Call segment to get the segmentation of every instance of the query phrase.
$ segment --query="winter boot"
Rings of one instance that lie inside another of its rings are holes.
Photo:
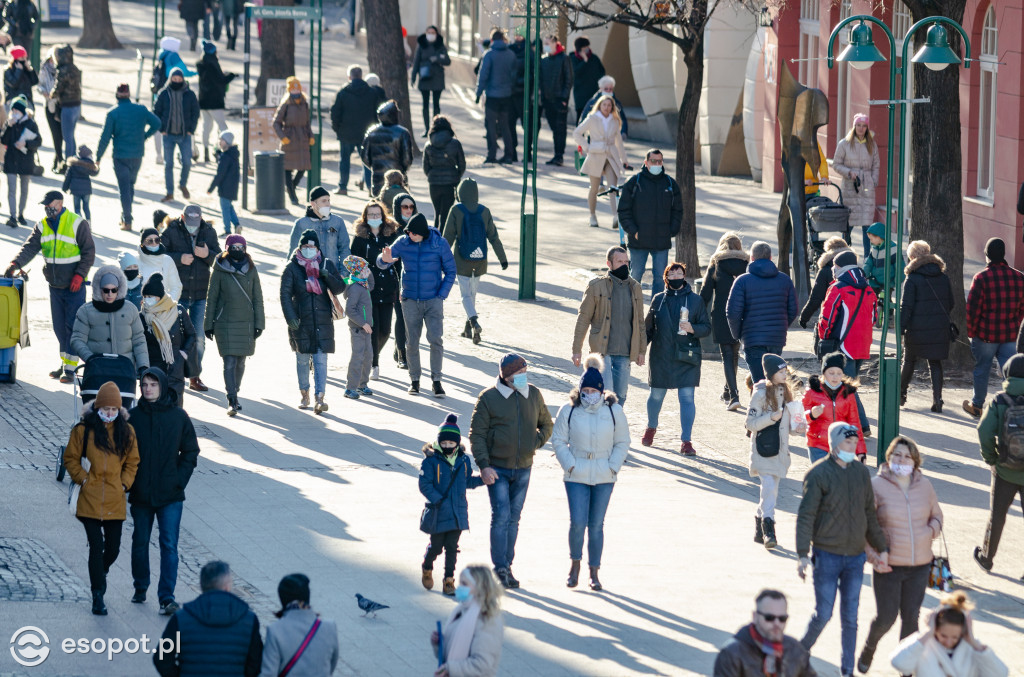
[[[422,572],[421,582],[424,588],[428,590],[432,589],[434,585],[432,574],[432,569],[430,569],[423,567]]]
[[[571,566],[567,581],[567,587],[572,588],[577,587],[581,565],[581,560],[571,560]]]
[[[301,400],[298,406],[299,410],[308,410],[310,407],[310,401],[309,390],[307,389],[305,390],[300,390]]]
[[[286,178],[286,185],[287,193],[292,204],[295,205],[299,205],[300,203],[297,196],[295,187]]]
[[[454,577],[445,577],[443,580],[443,587],[442,591],[444,595],[449,596],[455,596],[455,581]]]
[[[770,518],[764,518],[763,520],[764,544],[766,549],[770,550],[776,547],[777,543],[775,531],[775,521]]]
[[[108,613],[107,609],[105,606],[103,596],[103,592],[94,591],[92,594],[93,598],[92,611],[93,615],[107,615]]]
[[[315,396],[316,402],[314,406],[314,410],[315,414],[320,414],[328,411],[328,404],[324,401],[325,395],[324,393],[317,393]]]
[[[755,516],[755,529],[754,542],[760,544],[764,544],[764,535],[762,521],[760,517]]]
[[[228,401],[228,407],[226,412],[229,417],[233,417],[236,416],[238,410],[236,398],[229,396]]]
[[[857,668],[862,674],[866,674],[870,668],[873,658],[876,649],[865,644],[857,663]]]
[[[472,325],[472,340],[474,344],[479,344],[481,340],[481,333],[482,329],[480,325],[477,320],[476,316],[469,319]]]
[[[603,587],[598,577],[598,567],[589,567],[589,573],[590,579],[589,586],[591,590],[596,591],[601,591]]]
[[[465,324],[464,330],[460,336],[467,338],[472,338],[472,324],[470,320],[467,320]]]
[[[935,399],[931,407],[931,411],[935,413],[942,413],[943,404],[943,400],[941,399]]]

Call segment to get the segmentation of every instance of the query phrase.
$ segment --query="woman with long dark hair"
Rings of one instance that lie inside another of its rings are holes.
[[[370,380],[379,380],[379,355],[383,346],[391,336],[393,318],[398,299],[399,273],[394,265],[386,269],[379,269],[374,263],[385,247],[393,244],[398,237],[398,225],[378,200],[370,200],[365,205],[361,215],[353,224],[354,236],[351,243],[351,254],[360,257],[371,263],[370,268],[374,276],[374,286],[370,293],[372,302],[372,344],[373,354]]]
[[[106,590],[106,574],[118,557],[123,522],[126,518],[126,493],[132,486],[140,460],[134,430],[128,422],[118,386],[111,381],[101,386],[95,399],[86,405],[82,420],[73,428],[64,451],[63,462],[72,481],[82,487],[78,495],[75,515],[84,526],[89,546],[88,566],[93,599],[92,614],[107,615],[103,598]]]

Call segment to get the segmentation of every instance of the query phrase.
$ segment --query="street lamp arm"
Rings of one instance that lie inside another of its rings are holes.
[[[953,27],[962,37],[964,47],[963,68],[969,68],[971,60],[971,49],[969,37],[962,26],[954,20],[947,17],[939,16],[930,16],[917,22],[911,26],[906,35],[903,42],[902,59],[902,64],[908,64],[909,49],[912,42],[911,38],[917,30],[924,26],[929,26],[933,24],[938,24]]]
[[[834,54],[834,44],[842,29],[853,22],[866,22],[875,24],[882,28],[889,42],[890,50],[890,62],[891,56],[895,51],[895,39],[890,29],[880,20],[875,17],[868,15],[855,15],[847,18],[841,21],[832,31],[828,39],[827,54],[827,62],[829,70],[833,67],[835,61]]]

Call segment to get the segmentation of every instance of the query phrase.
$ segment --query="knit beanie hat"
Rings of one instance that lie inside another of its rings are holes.
[[[127,99],[130,98],[130,87],[128,83],[121,83],[117,86],[116,93],[116,98],[123,98]]]
[[[835,256],[833,262],[833,278],[838,280],[842,274],[858,267],[857,255],[851,250],[844,250]]]
[[[216,43],[208,40],[203,40],[202,44],[203,50],[205,54],[216,54],[217,49],[216,47]]]
[[[158,273],[154,273],[146,282],[142,289],[142,295],[145,297],[149,296],[150,297],[163,298],[165,291],[162,274]]]
[[[234,134],[227,130],[220,133],[219,139],[224,141],[228,146],[232,146],[234,143]]]
[[[985,252],[986,256],[991,262],[996,263],[1005,261],[1005,244],[1002,239],[994,237],[988,240],[985,246]]]
[[[148,237],[155,236],[159,237],[160,235],[159,231],[155,227],[151,227],[143,230],[140,235],[140,244],[144,242]]]
[[[593,388],[603,393],[604,391],[603,375],[601,369],[603,365],[602,358],[598,355],[592,354],[585,359],[584,366],[584,372],[581,377],[578,388],[581,392],[584,388]]]
[[[457,446],[461,441],[461,432],[457,422],[458,418],[455,413],[449,413],[446,417],[444,421],[439,427],[437,441],[439,445],[444,442],[455,442]]]
[[[247,245],[246,241],[242,235],[236,234],[228,235],[225,241],[225,248],[229,248],[234,245],[241,245],[245,249]]]
[[[286,84],[287,90],[290,93],[300,92],[301,94],[302,88],[301,83],[297,77],[293,76],[289,76],[286,80]]]
[[[765,375],[766,380],[770,381],[777,372],[787,368],[787,364],[781,356],[767,352],[762,358],[762,365]]]
[[[405,229],[407,233],[418,235],[425,239],[429,237],[430,233],[428,224],[425,216],[417,212],[410,220]]]
[[[169,80],[176,75],[180,77],[184,78],[184,72],[181,67],[175,66],[170,72],[168,79]]]
[[[841,369],[845,369],[846,363],[846,358],[844,354],[837,351],[838,352],[827,353],[822,359],[822,364],[821,369],[823,374],[828,369],[832,367],[837,367]]]
[[[14,102],[11,107],[12,110],[16,110],[24,114],[27,108],[25,101],[20,98],[16,98]]]
[[[122,272],[131,266],[139,266],[139,261],[133,252],[127,251],[123,251],[118,254],[117,260]]]
[[[120,282],[116,275],[108,272],[101,277],[99,281],[101,287],[106,287],[110,285],[115,286],[119,286]]]
[[[283,607],[287,607],[291,602],[298,601],[308,605],[310,598],[309,578],[303,574],[299,573],[295,573],[286,576],[279,582],[278,591],[279,598]]]
[[[1003,371],[1007,378],[1024,378],[1024,354],[1018,353],[1007,360],[1003,367]]]
[[[313,229],[308,229],[303,231],[300,237],[300,247],[311,242],[319,249],[320,243],[317,232]]]
[[[856,427],[846,422],[834,422],[829,426],[828,431],[829,442],[831,450],[835,450],[843,440],[852,437],[856,439],[859,435]]]
[[[10,53],[12,60],[17,60],[26,59],[28,55],[27,50],[22,46],[17,45],[11,48]]]
[[[310,200],[311,202],[323,197],[329,196],[331,194],[322,186],[318,185],[311,190],[310,195]]]
[[[510,353],[503,356],[499,363],[499,371],[500,377],[504,380],[508,380],[514,374],[527,367],[526,360],[519,355],[514,353]]]
[[[108,381],[100,387],[94,400],[94,411],[104,407],[112,407],[121,408],[122,402],[120,391],[117,385],[112,381]]]
[[[349,255],[342,262],[344,267],[352,277],[359,278],[363,270],[367,269],[368,265],[367,261],[361,257],[353,255]]]

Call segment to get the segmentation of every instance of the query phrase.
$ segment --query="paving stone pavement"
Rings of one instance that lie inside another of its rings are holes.
[[[212,391],[186,394],[186,408],[195,420],[203,450],[184,505],[177,597],[181,603],[195,596],[199,566],[213,557],[231,562],[239,592],[269,624],[281,576],[299,570],[311,576],[314,608],[338,622],[342,659],[337,675],[426,675],[435,665],[426,641],[435,622],[450,613],[451,601],[419,586],[419,565],[426,539],[416,529],[423,500],[415,487],[422,447],[449,410],[458,413],[465,434],[476,394],[493,382],[501,355],[514,349],[530,362],[530,377],[554,412],[579,377],[569,361],[571,331],[583,287],[602,266],[604,249],[618,241],[615,231],[587,226],[584,184],[570,169],[542,170],[537,299],[517,300],[519,169],[484,165],[479,121],[463,86],[453,83],[442,104],[466,147],[469,173],[481,183],[481,201],[492,209],[512,265],[481,280],[479,307],[484,341],[478,346],[457,336],[464,318],[457,296],[447,302],[445,400],[405,395],[406,378],[385,353],[374,398],[341,399],[349,347],[342,341],[330,361],[327,415],[296,411],[298,395],[277,292],[291,218],[242,213],[245,236],[261,272],[268,326],[248,367],[241,395],[244,409],[235,420],[225,417],[219,359],[208,342],[203,377]],[[721,363],[709,360],[704,366],[693,438],[699,458],[677,456],[679,428],[674,402],[666,403],[654,448],[633,446],[607,515],[602,595],[564,586],[568,517],[561,473],[549,445],[537,454],[514,564],[524,588],[508,594],[502,675],[709,675],[718,648],[749,618],[753,596],[763,586],[781,587],[790,597],[790,634],[800,636],[813,608],[813,590],[796,578],[792,547],[801,478],[809,465],[805,450],[794,447],[794,464],[781,486],[778,511],[781,547],[770,554],[750,542],[749,525],[759,491],[747,472],[749,442],[742,432],[743,413],[726,413],[719,401]],[[0,538],[47,547],[49,559],[32,557],[38,571],[53,562],[47,589],[87,589],[86,546],[81,528],[66,512],[67,481],[57,485],[52,471],[57,448],[65,441],[74,413],[72,390],[46,377],[56,354],[38,261],[29,287],[32,348],[21,352],[19,384],[0,388]],[[1020,508],[1013,507],[994,575],[983,574],[969,556],[985,529],[990,475],[978,456],[973,424],[949,406],[942,416],[929,415],[926,387],[913,389],[901,423],[923,445],[927,471],[944,506],[953,571],[978,603],[976,633],[999,652],[1016,676],[1024,674],[1024,593],[1018,580],[1024,561]],[[157,637],[165,624],[154,603],[131,605],[130,520],[108,586],[109,617],[93,618],[85,601],[10,601],[0,594],[0,645],[20,627],[33,624],[48,632],[54,652],[39,668],[21,669],[7,652],[0,652],[0,675],[152,675],[147,655],[66,655],[59,651],[59,637]],[[95,146],[115,82],[135,82],[134,48],[152,41],[152,17],[143,5],[112,1],[124,52],[75,50],[84,78],[87,123],[79,126],[79,141]],[[746,242],[771,235],[779,198],[746,181],[701,178],[698,184],[698,248],[704,261],[725,228],[741,230]],[[106,161],[94,183],[93,212],[101,262],[138,245],[137,235],[118,231],[116,189]],[[489,503],[484,489],[468,493],[472,529],[461,539],[459,565],[488,561]],[[324,102],[330,102],[349,62],[366,62],[351,40],[325,39]],[[151,147],[141,170],[136,218],[142,224],[162,193],[163,167],[153,164]],[[634,442],[645,428],[646,369],[636,369],[626,409]],[[838,675],[839,627],[833,620],[814,649],[815,666],[822,675]],[[809,332],[793,330],[785,356],[804,371],[813,367]],[[203,209],[216,210],[215,199],[202,195],[214,168],[195,164],[190,185]],[[353,596],[358,592],[392,607],[374,619],[361,617]],[[0,231],[0,261],[8,261],[28,229]],[[875,609],[867,575],[859,615],[862,638]],[[426,216],[432,215],[422,173],[415,167],[410,182]],[[349,223],[362,204],[355,191],[333,201]],[[873,675],[889,674],[882,659],[897,643],[893,630],[881,643]],[[220,50],[225,71],[241,72],[240,54]],[[60,183],[48,175],[34,185],[30,199]],[[877,387],[863,389],[869,413],[877,409]],[[240,106],[240,85],[228,91],[228,107]],[[325,167],[326,186],[338,176],[332,159]],[[954,404],[965,390],[950,387],[945,400]],[[639,159],[644,146],[630,141],[629,156]],[[183,37],[178,20],[168,15],[168,28]],[[158,570],[155,540],[150,553],[154,576]],[[929,592],[924,612],[935,607],[938,597]],[[54,31],[52,38],[71,39],[74,31]],[[541,158],[551,142],[543,132]],[[240,122],[228,121],[240,139]]]

